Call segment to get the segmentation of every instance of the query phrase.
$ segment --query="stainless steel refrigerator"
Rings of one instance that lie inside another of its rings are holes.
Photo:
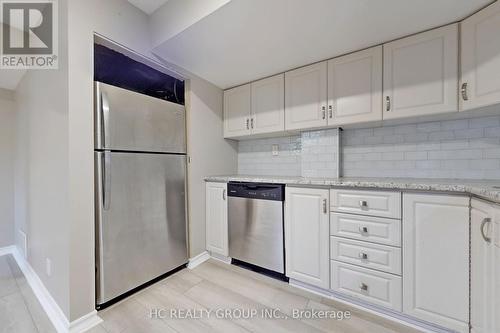
[[[186,216],[186,155],[185,110],[184,106],[95,81],[95,146],[96,232],[96,303],[99,308],[133,290],[187,263]]]

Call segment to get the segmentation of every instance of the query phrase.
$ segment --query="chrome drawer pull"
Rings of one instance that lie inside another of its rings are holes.
[[[359,227],[359,232],[362,233],[368,233],[368,228],[363,226],[364,227]]]
[[[364,283],[361,283],[360,286],[360,290],[363,291],[368,291],[368,285]]]
[[[368,254],[366,253],[361,252],[360,254],[359,252],[359,258],[363,260],[367,260],[368,258]]]
[[[359,206],[363,208],[367,207],[368,205],[367,201],[363,200],[360,200],[359,202]]]

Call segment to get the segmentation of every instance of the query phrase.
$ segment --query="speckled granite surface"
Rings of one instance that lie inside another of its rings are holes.
[[[407,178],[314,178],[294,177],[272,176],[232,175],[224,175],[222,176],[205,177],[205,181],[220,182],[236,181],[253,182],[280,183],[290,185],[303,185],[360,188],[406,190],[418,190],[460,193],[467,193],[479,198],[495,202],[500,203],[500,180],[470,180],[448,179],[429,179]]]

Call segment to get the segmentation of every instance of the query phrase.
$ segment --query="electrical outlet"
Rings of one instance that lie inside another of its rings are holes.
[[[273,145],[272,146],[272,156],[278,156],[279,154],[279,145],[275,144]]]
[[[50,277],[52,273],[52,267],[51,260],[48,258],[46,258],[46,272],[47,276],[49,276]]]

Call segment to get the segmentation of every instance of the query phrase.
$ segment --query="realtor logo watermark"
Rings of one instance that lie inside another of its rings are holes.
[[[0,53],[0,68],[21,69],[58,69],[58,49],[57,0],[32,0],[28,1],[0,0],[2,29],[2,37]]]

